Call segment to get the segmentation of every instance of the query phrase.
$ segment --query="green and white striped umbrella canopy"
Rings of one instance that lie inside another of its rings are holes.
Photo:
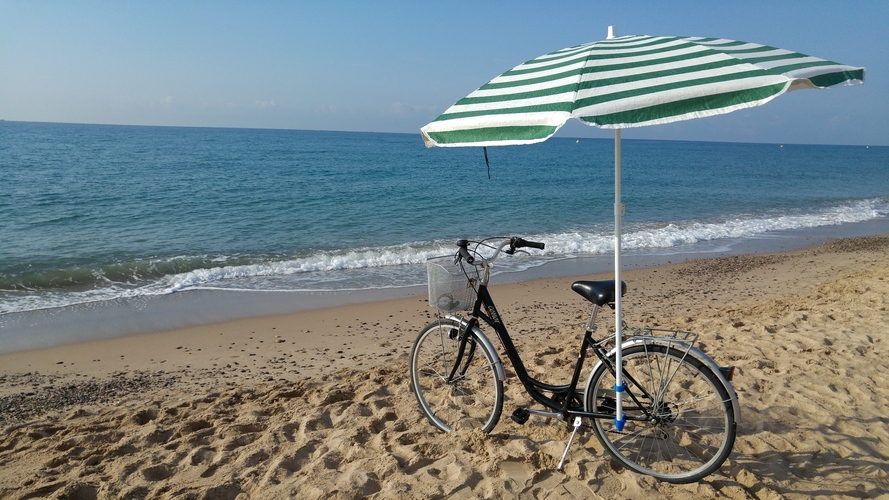
[[[786,92],[802,88],[825,88],[863,83],[864,68],[849,66],[773,47],[718,38],[639,36],[617,37],[564,49],[533,59],[502,74],[456,103],[435,120],[421,129],[426,146],[484,146],[528,144],[547,140],[571,117],[602,128],[615,129],[661,124],[726,113],[763,104]]]

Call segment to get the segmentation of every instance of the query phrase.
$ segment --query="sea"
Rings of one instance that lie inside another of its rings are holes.
[[[407,134],[248,129],[91,125],[0,121],[0,353],[87,339],[421,292],[426,283],[425,262],[429,257],[453,254],[456,240],[515,235],[546,243],[546,250],[497,261],[503,281],[584,271],[608,271],[614,250],[614,143],[612,139],[556,137],[537,145],[489,148],[425,148],[419,133]],[[626,132],[622,145],[623,250],[632,265],[721,254],[804,246],[814,238],[889,232],[889,147],[636,140]]]

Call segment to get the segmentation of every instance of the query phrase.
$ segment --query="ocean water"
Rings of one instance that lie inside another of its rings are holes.
[[[193,290],[289,291],[376,290],[425,284],[425,258],[452,253],[455,239],[517,235],[547,243],[545,252],[501,262],[506,271],[613,252],[613,144],[612,140],[555,138],[534,146],[489,148],[490,171],[480,149],[426,149],[418,134],[393,134],[276,130],[146,127],[0,122],[0,316],[140,297],[162,296]],[[705,252],[741,241],[785,232],[887,219],[889,215],[889,147],[643,141],[623,139],[624,248],[628,253]]]

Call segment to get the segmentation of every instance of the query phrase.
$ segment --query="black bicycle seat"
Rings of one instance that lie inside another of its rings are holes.
[[[571,285],[571,289],[589,301],[601,306],[607,304],[615,302],[615,280],[595,281],[585,281],[581,280],[575,282]],[[621,296],[625,295],[626,291],[626,283],[621,281]]]

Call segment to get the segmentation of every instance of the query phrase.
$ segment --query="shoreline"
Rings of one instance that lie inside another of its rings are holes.
[[[116,310],[131,315],[125,319],[112,318],[111,327],[118,328],[118,334],[106,337],[96,336],[30,349],[0,353],[0,375],[39,369],[90,376],[131,370],[162,369],[168,361],[161,356],[155,356],[156,346],[167,348],[176,344],[176,349],[191,354],[201,351],[189,352],[188,344],[203,345],[204,354],[195,358],[205,361],[239,356],[228,351],[248,352],[243,348],[235,349],[236,342],[225,344],[220,339],[244,341],[245,332],[250,332],[246,340],[288,347],[296,345],[304,352],[314,349],[322,350],[345,336],[355,337],[353,330],[365,332],[385,324],[389,334],[377,332],[374,338],[387,338],[396,333],[408,333],[400,344],[408,350],[420,328],[433,319],[436,311],[428,307],[425,286],[415,288],[411,294],[380,295],[377,290],[323,293],[313,307],[279,310],[260,300],[268,294],[249,294],[257,301],[250,306],[267,313],[214,321],[199,321],[194,324],[127,333],[125,325],[135,324],[160,312],[146,307]],[[659,307],[656,301],[668,297],[675,290],[694,295],[694,284],[702,287],[701,295],[710,295],[719,284],[701,283],[696,269],[745,268],[756,263],[797,259],[802,255],[821,252],[824,247],[853,248],[861,242],[889,242],[889,233],[876,235],[845,238],[816,238],[810,245],[790,250],[751,252],[748,242],[729,251],[722,250],[706,256],[679,253],[655,258],[646,255],[635,261],[631,257],[625,265],[622,279],[628,283],[628,292],[624,299],[626,319],[657,318],[648,309]],[[500,305],[505,298],[511,308],[521,308],[524,303],[536,303],[535,289],[548,298],[557,297],[570,307],[585,307],[584,302],[570,291],[570,283],[578,279],[613,279],[613,271],[601,265],[589,273],[581,272],[586,259],[573,259],[555,276],[536,269],[513,275],[492,285],[492,292]],[[219,299],[224,293],[196,291],[196,296],[202,296],[213,312],[231,305],[230,301]],[[357,342],[370,353],[386,356],[399,350],[389,350],[391,339],[377,346],[369,345],[367,337]],[[94,351],[122,352],[118,359],[89,359]],[[304,365],[303,373],[312,376],[323,374],[325,366]],[[652,275],[681,276],[675,280],[652,282]],[[173,314],[186,314],[195,304],[188,303]],[[217,367],[218,363],[198,363],[194,365],[206,369]],[[771,242],[779,247],[786,247],[788,242],[776,239]],[[340,295],[338,303],[326,302],[330,295]],[[595,256],[604,265],[612,256]],[[178,368],[192,368],[192,364],[178,363]],[[335,366],[347,356],[341,356],[330,365]],[[215,349],[206,349],[210,343],[217,343]],[[284,291],[275,295],[293,295]],[[47,363],[54,358],[54,367]],[[265,348],[250,346],[256,350]]]
[[[425,297],[426,284],[409,287],[340,291],[251,291],[218,289],[208,290],[196,289],[161,295],[88,303],[74,306],[0,315],[1,354],[6,354],[96,340],[218,324],[232,321],[414,297]],[[858,223],[774,232],[750,238],[701,243],[656,251],[626,252],[623,256],[624,271],[702,259],[740,255],[751,255],[803,249],[835,239],[889,234],[889,217]],[[541,279],[613,273],[613,254],[574,257],[550,262],[521,272],[500,274],[495,277],[494,284],[508,284]]]
[[[785,498],[877,498],[889,491],[889,422],[885,416],[889,390],[882,377],[889,369],[889,336],[885,322],[889,300],[889,235],[833,240],[801,250],[704,259],[626,270],[625,316],[627,323],[702,332],[698,345],[721,365],[734,364],[742,414],[733,455],[720,470],[695,485],[669,485],[615,467],[590,432],[578,436],[564,474],[553,473],[568,436],[563,426],[538,418],[521,427],[506,416],[528,399],[513,376],[506,377],[507,407],[493,434],[436,432],[419,413],[407,377],[407,354],[419,329],[433,317],[424,296],[357,304],[143,334],[0,355],[0,496],[14,498],[41,496],[156,497],[246,496],[325,498],[390,498],[452,496],[606,497]],[[568,286],[575,276],[502,284],[491,290],[533,376],[562,378],[570,370],[573,347],[589,310]],[[609,331],[608,314],[601,315],[603,332]]]

